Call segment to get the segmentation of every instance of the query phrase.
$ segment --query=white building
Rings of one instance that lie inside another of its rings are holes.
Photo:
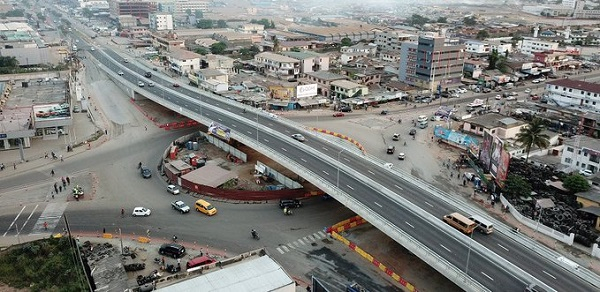
[[[169,61],[171,70],[181,75],[185,75],[200,68],[200,59],[202,55],[189,51],[182,49],[172,49],[167,59]]]
[[[296,59],[289,57],[273,53],[267,52],[263,52],[255,55],[255,60],[258,64],[259,70],[266,75],[288,80],[297,78],[300,72],[300,61]]]
[[[558,42],[553,42],[543,41],[536,38],[526,38],[519,42],[519,49],[522,53],[526,54],[531,55],[536,52],[540,52],[552,50],[558,50]]]
[[[465,51],[469,53],[476,54],[490,54],[492,50],[489,44],[489,43],[478,41],[472,40],[470,40],[465,42]]]
[[[161,13],[156,13],[154,14],[150,14],[150,16],[149,25],[151,30],[159,31],[166,30],[173,30],[174,26],[173,25],[173,17],[171,14]]]
[[[593,173],[597,173],[600,166],[600,140],[586,136],[576,136],[571,139],[564,140],[564,149],[561,156],[561,164],[569,166],[574,170],[589,170]]]
[[[380,50],[394,51],[399,52],[402,44],[402,42],[409,41],[416,41],[419,36],[404,33],[399,31],[381,31],[376,33],[375,38],[375,43]]]
[[[571,79],[562,79],[560,80],[554,80],[546,83],[545,92],[549,100],[552,100],[561,106],[568,107],[574,107],[600,113],[600,84]]]
[[[290,51],[286,51],[279,54],[296,59],[300,62],[300,73],[304,73],[320,71],[329,71],[329,58],[327,55],[315,53],[310,51],[298,52]]]
[[[260,24],[248,23],[240,25],[239,26],[237,30],[242,33],[249,34],[258,34],[263,35],[264,33],[264,25]]]
[[[158,2],[158,10],[167,13],[171,13],[178,17],[187,15],[189,11],[193,16],[195,13],[195,11],[202,11],[203,13],[208,12],[209,8],[209,1],[199,0],[163,0]]]
[[[84,1],[80,0],[79,2],[80,8],[87,8],[91,10],[109,10],[109,5],[108,1],[104,0],[98,0]]]
[[[377,45],[371,43],[367,44],[359,43],[358,44],[351,46],[345,46],[340,49],[341,54],[348,54],[357,53],[366,54],[370,56],[375,56],[377,52]]]

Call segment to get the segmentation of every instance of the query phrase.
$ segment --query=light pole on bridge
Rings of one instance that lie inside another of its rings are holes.
[[[343,149],[339,151],[337,158],[337,174],[336,183],[336,187],[339,188],[339,182],[340,166],[340,157],[344,149]]]

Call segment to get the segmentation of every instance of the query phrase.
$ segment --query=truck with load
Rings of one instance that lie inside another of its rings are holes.
[[[475,100],[467,105],[468,107],[473,108],[479,107],[483,105],[484,103],[484,101],[480,99],[475,99]]]

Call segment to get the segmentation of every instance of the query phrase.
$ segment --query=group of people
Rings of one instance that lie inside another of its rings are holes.
[[[70,183],[71,179],[67,176],[63,177],[61,177],[61,179],[62,185],[59,185],[56,181],[54,184],[54,192],[53,197],[54,199],[54,194],[59,194],[57,193],[62,192],[63,188],[66,190],[67,189],[66,186],[71,184]],[[51,170],[51,175],[54,176],[54,170]]]

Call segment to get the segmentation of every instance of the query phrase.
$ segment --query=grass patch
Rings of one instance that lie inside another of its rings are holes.
[[[64,237],[56,239],[49,238],[14,246],[0,253],[0,282],[12,287],[21,289],[26,288],[32,291],[63,291],[67,292],[84,291],[88,290],[83,269],[78,263],[69,244],[68,238]]]

